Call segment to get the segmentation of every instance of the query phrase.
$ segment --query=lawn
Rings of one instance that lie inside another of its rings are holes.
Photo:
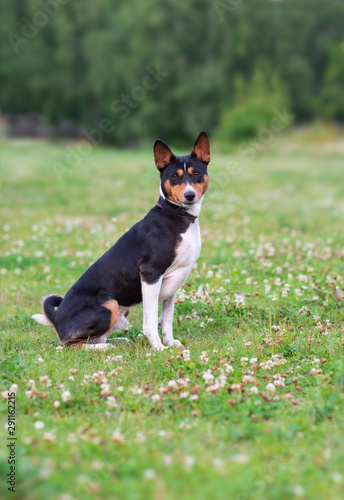
[[[200,219],[203,244],[201,257],[178,296],[175,315],[175,335],[185,348],[154,352],[140,334],[142,309],[139,305],[130,314],[129,344],[119,343],[105,352],[60,348],[54,332],[31,321],[31,315],[40,311],[40,298],[50,293],[64,294],[84,270],[150,209],[157,200],[159,179],[151,151],[119,151],[104,147],[88,151],[84,158],[73,156],[77,144],[63,145],[28,140],[1,144],[2,177],[1,342],[1,403],[3,436],[0,451],[2,481],[0,497],[25,500],[154,499],[241,500],[338,499],[344,497],[344,359],[344,202],[343,143],[337,137],[305,132],[274,138],[270,145],[249,156],[242,146],[223,156],[214,148],[209,170],[211,187],[205,199]],[[15,393],[15,492],[8,491],[10,429],[5,426],[8,410],[7,389]],[[69,166],[63,167],[69,154]]]

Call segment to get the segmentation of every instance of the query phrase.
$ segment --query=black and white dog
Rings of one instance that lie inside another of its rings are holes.
[[[175,156],[163,142],[156,140],[154,147],[154,156],[156,165],[160,172],[160,196],[158,202],[141,221],[136,224],[127,232],[101,257],[85,272],[63,297],[58,295],[50,295],[43,299],[43,314],[36,314],[32,317],[40,324],[53,326],[62,345],[77,346],[87,343],[91,344],[104,343],[111,332],[123,329],[128,323],[127,318],[130,306],[143,302],[143,333],[148,339],[152,347],[159,350],[173,346],[181,347],[181,343],[173,338],[173,317],[176,292],[186,280],[200,253],[201,245],[200,231],[198,218],[204,195],[207,190],[209,182],[207,167],[210,160],[210,148],[208,136],[202,131],[195,142],[191,155]],[[163,337],[162,344],[158,331],[158,302],[162,300],[162,311],[160,321]]]

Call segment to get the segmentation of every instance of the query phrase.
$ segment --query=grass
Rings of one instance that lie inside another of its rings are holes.
[[[214,154],[209,170],[212,184],[200,215],[203,245],[199,262],[179,294],[175,314],[175,337],[181,340],[186,349],[152,352],[146,340],[139,336],[143,309],[139,306],[131,312],[130,345],[119,344],[106,352],[60,349],[55,335],[29,318],[40,309],[40,298],[49,293],[64,294],[81,273],[157,201],[158,177],[150,151],[126,152],[103,148],[95,149],[76,166],[56,175],[56,162],[64,163],[67,146],[25,141],[2,144],[2,187],[1,334],[1,410],[7,415],[7,389],[16,390],[16,493],[7,490],[6,477],[9,471],[6,427],[0,450],[3,498],[28,500],[129,499],[260,499],[342,499],[344,491],[344,454],[342,444],[344,416],[343,324],[344,218],[344,190],[341,143],[334,140],[330,149],[319,141],[296,133],[277,139],[252,159],[235,152],[231,157]]]

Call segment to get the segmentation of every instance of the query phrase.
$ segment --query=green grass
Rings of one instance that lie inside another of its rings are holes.
[[[40,297],[50,293],[64,294],[81,273],[158,200],[158,176],[150,151],[126,152],[103,148],[95,149],[78,165],[57,176],[52,162],[64,162],[66,146],[24,141],[2,144],[2,257],[0,266],[1,286],[1,391],[16,383],[16,493],[7,491],[7,432],[4,425],[1,449],[2,497],[25,500],[152,499],[258,499],[340,499],[344,493],[343,425],[344,421],[343,319],[344,223],[344,184],[342,143],[334,140],[330,148],[317,139],[291,134],[283,139],[279,138],[252,159],[238,152],[228,157],[214,153],[209,169],[212,187],[206,197],[200,217],[203,245],[199,262],[179,294],[175,315],[175,335],[191,353],[174,350],[152,352],[147,341],[140,336],[142,306],[131,311],[130,345],[120,344],[104,353],[69,349],[57,350],[58,342],[52,331],[33,322],[29,316],[40,311]],[[5,424],[7,412],[6,393],[0,402]],[[62,394],[68,390],[72,400],[63,402]],[[44,429],[35,428],[35,422],[44,422]]]

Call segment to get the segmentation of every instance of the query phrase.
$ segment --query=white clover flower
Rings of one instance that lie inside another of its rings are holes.
[[[78,440],[77,439],[76,435],[72,433],[68,433],[66,437],[66,441],[69,443],[74,443]]]
[[[134,395],[139,395],[143,393],[143,389],[136,386],[135,386],[130,389]]]
[[[192,456],[185,456],[184,459],[184,464],[186,467],[187,468],[192,468],[195,463],[195,458]]]
[[[313,376],[317,376],[322,374],[322,370],[321,369],[313,368],[310,371],[310,375]]]
[[[115,397],[110,395],[110,396],[107,397],[107,405],[109,408],[113,408],[117,406],[116,399]]]
[[[172,464],[172,457],[169,455],[164,455],[163,457],[163,461],[164,465],[168,467],[169,466]]]
[[[226,364],[225,366],[224,364],[224,368],[226,372],[227,374],[228,372],[228,374],[233,372],[234,370],[233,366],[228,364]]]
[[[41,382],[47,386],[48,387],[50,387],[52,383],[49,377],[47,376],[49,375],[45,375],[40,377],[40,382]]]
[[[251,384],[255,383],[256,380],[254,376],[250,375],[244,375],[242,380],[244,384]]]
[[[200,360],[202,363],[206,363],[210,360],[209,359],[208,355],[206,351],[202,351],[200,356]]]
[[[45,427],[45,423],[42,421],[36,421],[34,424],[34,428],[37,430],[41,430]]]
[[[258,388],[255,386],[251,386],[253,387],[249,387],[251,388],[249,389],[251,393],[256,394],[258,393]]]
[[[276,391],[275,385],[271,383],[268,383],[266,386],[266,390],[271,393],[275,393]]]
[[[180,399],[186,399],[189,395],[189,393],[185,391],[186,392],[181,392],[180,395]]]
[[[113,432],[111,437],[112,441],[119,443],[124,443],[125,441],[125,437],[124,435],[118,427],[114,432]]]
[[[56,442],[56,436],[54,432],[45,432],[43,436],[43,440],[46,442],[52,443]]]
[[[69,390],[64,390],[61,395],[61,397],[64,402],[68,402],[72,401],[73,398]]]
[[[151,398],[153,402],[156,402],[160,400],[161,398],[162,397],[158,394],[153,394]]]
[[[236,384],[231,384],[230,389],[233,391],[240,391],[242,388],[241,384],[235,383]]]
[[[223,373],[221,373],[216,381],[221,388],[225,387],[227,380],[227,378],[225,374]]]
[[[53,404],[54,408],[57,409],[60,407],[60,401],[56,400],[55,400]]]
[[[236,293],[235,296],[234,301],[237,308],[246,306],[245,305],[245,297],[242,295],[238,293]]]
[[[203,377],[207,384],[210,384],[214,379],[215,378],[210,369],[208,369],[205,373],[204,371]]]
[[[184,361],[187,362],[191,360],[190,351],[187,349],[182,351]]]
[[[103,397],[107,397],[110,396],[111,393],[110,384],[109,384],[104,383],[100,385],[101,390],[101,394]]]
[[[144,471],[144,478],[148,480],[151,480],[155,478],[156,476],[156,472],[152,469],[148,469]]]
[[[143,431],[138,431],[136,434],[136,442],[141,443],[143,443],[145,440],[146,439],[145,434]]]

